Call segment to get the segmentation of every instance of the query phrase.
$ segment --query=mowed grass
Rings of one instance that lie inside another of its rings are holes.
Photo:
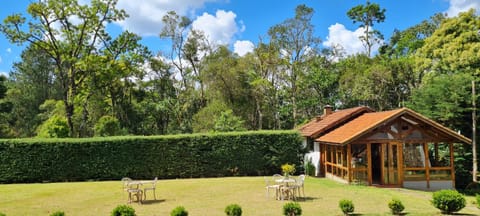
[[[243,215],[282,215],[282,207],[288,201],[279,201],[272,198],[266,198],[263,177],[230,177],[226,178],[213,178],[191,179],[161,180],[157,183],[157,201],[153,201],[152,193],[147,194],[147,201],[142,205],[135,203],[130,204],[139,216],[168,216],[173,208],[180,205],[184,206],[191,216],[207,216],[225,215],[224,210],[227,205],[237,203],[242,207]],[[64,211],[67,216],[83,215],[109,215],[116,206],[127,203],[127,195],[122,189],[122,183],[118,181],[106,181],[102,182],[47,183],[37,184],[6,184],[0,185],[0,211],[8,216],[25,215],[34,216],[39,215],[46,216],[55,211]],[[441,215],[439,211],[430,204],[432,193],[428,192],[396,188],[381,188],[341,184],[328,179],[307,177],[305,184],[306,200],[298,199],[303,211],[303,215],[342,215],[338,205],[339,200],[344,198],[351,199],[355,206],[355,215],[391,215],[387,203],[393,198],[399,198],[406,207],[405,212],[409,215]],[[464,215],[480,215],[480,211],[473,203],[475,197],[467,197],[467,206],[460,213]]]

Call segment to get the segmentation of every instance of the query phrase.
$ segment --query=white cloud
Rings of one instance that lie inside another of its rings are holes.
[[[359,28],[354,31],[347,30],[344,25],[337,23],[332,25],[328,28],[329,34],[326,39],[323,43],[324,46],[331,47],[338,47],[339,44],[344,50],[347,55],[350,55],[366,51],[359,37],[364,34],[364,28]]]
[[[126,11],[131,16],[118,23],[122,28],[144,36],[159,35],[163,25],[162,20],[163,16],[169,11],[176,11],[177,14],[184,16],[193,14],[195,10],[203,7],[206,2],[213,2],[219,0],[143,0],[139,1],[127,0],[119,0],[117,6],[117,7]]]
[[[12,52],[11,48],[7,48],[6,51],[7,53],[11,53]]]
[[[2,75],[6,77],[9,77],[7,72],[1,71],[0,70],[0,75]]]
[[[248,40],[245,40],[241,41],[236,41],[233,46],[234,46],[234,52],[238,54],[239,56],[243,56],[250,52],[252,52],[254,48],[254,44],[250,41]]]
[[[449,17],[452,17],[457,15],[461,12],[463,12],[467,11],[472,8],[477,10],[476,12],[478,13],[480,9],[480,0],[449,0],[450,6],[447,10],[446,12]]]
[[[240,29],[235,20],[236,14],[231,11],[217,10],[215,16],[205,13],[198,17],[192,24],[192,28],[203,31],[207,37],[209,41],[215,44],[229,44],[231,41],[234,35],[245,30],[245,26],[240,22]]]

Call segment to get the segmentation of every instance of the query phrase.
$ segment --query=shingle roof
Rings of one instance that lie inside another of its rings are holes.
[[[427,124],[432,126],[437,129],[456,139],[465,143],[471,143],[471,140],[458,133],[435,122],[409,109],[405,108],[398,109],[389,111],[379,112],[366,113],[350,121],[328,133],[324,135],[319,137],[316,141],[320,142],[336,144],[345,144],[371,131],[381,125],[381,124],[400,116],[406,113]]]
[[[323,132],[338,126],[345,121],[367,112],[373,112],[370,108],[363,106],[357,107],[336,111],[328,115],[323,115],[312,120],[306,124],[299,128],[301,135],[307,137],[313,137],[317,136]]]

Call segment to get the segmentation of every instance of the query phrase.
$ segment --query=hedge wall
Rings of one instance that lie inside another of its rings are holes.
[[[281,164],[287,163],[301,164],[303,150],[300,135],[295,131],[258,131],[254,132],[185,135],[140,137],[136,136],[76,139],[32,139],[0,140],[0,179],[1,183],[100,180],[119,179],[126,176],[138,179],[149,179],[154,177],[165,178],[211,177],[241,175],[269,175],[275,173],[279,173]]]

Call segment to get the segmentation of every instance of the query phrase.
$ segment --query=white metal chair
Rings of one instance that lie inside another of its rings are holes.
[[[133,198],[136,197],[136,200],[141,204],[142,202],[143,192],[142,190],[138,188],[138,184],[133,185],[129,184],[133,181],[131,178],[125,177],[121,179],[123,186],[123,190],[127,192],[128,194],[128,203],[129,203],[133,202]]]
[[[132,179],[128,177],[125,177],[121,179],[121,183],[122,181],[124,191],[127,191],[128,187],[129,189],[129,184],[132,180]]]
[[[154,181],[152,182],[150,187],[144,187],[143,192],[144,196],[144,200],[146,200],[146,193],[149,189],[150,190],[152,191],[154,196],[154,200],[156,200],[156,185],[158,178],[159,177],[155,177]]]
[[[305,197],[304,187],[305,175],[301,174],[303,175],[299,175],[297,181],[296,179],[296,183],[292,186],[294,187],[296,192],[298,192],[298,197],[301,197],[299,196]],[[303,196],[302,196],[302,192],[303,192]]]
[[[264,176],[266,192],[266,198],[268,198],[270,194],[270,189],[274,189],[275,191],[275,198],[278,199],[279,194],[281,185],[275,184],[274,178],[273,177],[270,181],[269,177]]]

